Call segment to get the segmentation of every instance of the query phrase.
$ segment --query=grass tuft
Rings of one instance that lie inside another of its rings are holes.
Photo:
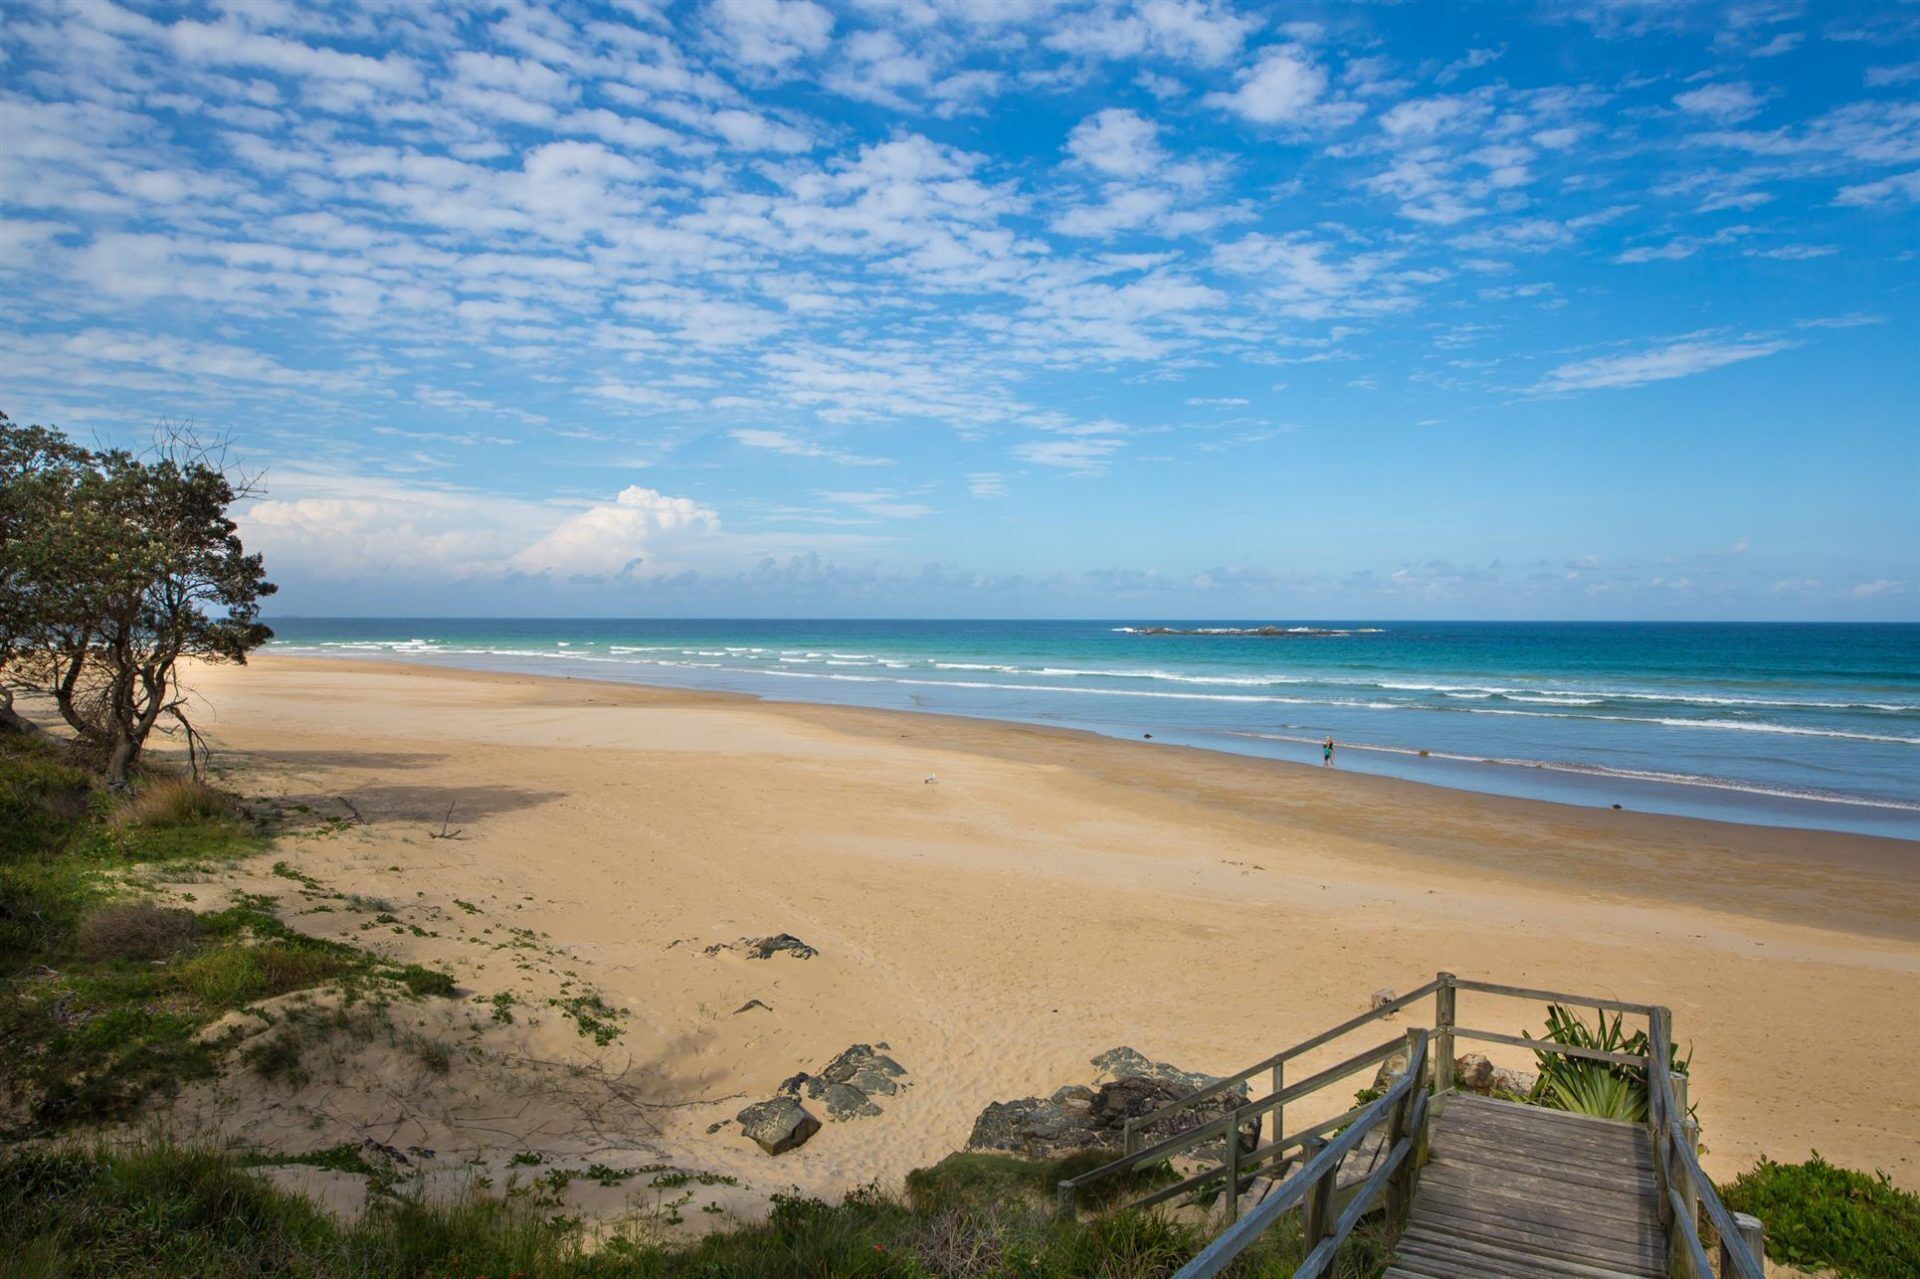
[[[147,778],[134,792],[117,803],[111,815],[117,825],[150,828],[186,826],[236,816],[236,807],[226,795],[197,778],[160,775]]]
[[[97,960],[150,961],[166,959],[192,947],[197,935],[197,918],[186,909],[162,907],[151,902],[117,902],[96,907],[81,918],[75,932],[75,950],[81,957]]]

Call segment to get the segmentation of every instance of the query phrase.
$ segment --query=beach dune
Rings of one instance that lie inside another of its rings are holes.
[[[529,1149],[561,1161],[660,1159],[739,1180],[723,1201],[745,1209],[790,1185],[821,1195],[899,1177],[962,1146],[983,1105],[1089,1079],[1093,1055],[1122,1043],[1185,1068],[1224,1074],[1366,1008],[1370,991],[1412,988],[1438,972],[1668,1004],[1692,1064],[1710,1174],[1725,1178],[1762,1155],[1799,1160],[1810,1151],[1920,1187],[1920,1108],[1881,1087],[1920,1051],[1920,848],[1898,840],[1729,825],[1490,797],[1247,758],[1030,727],[543,678],[273,656],[193,676],[230,786],[331,825],[294,823],[273,854],[222,880],[227,889],[276,893],[289,923],[452,971],[461,997],[406,1014],[457,1049],[451,1071],[351,1088],[339,1074],[292,1089],[239,1075],[193,1090],[178,1122],[288,1149],[363,1137],[497,1163]],[[879,1116],[830,1123],[802,1149],[769,1158],[728,1122],[736,1111],[854,1043],[884,1043],[909,1074]],[[1487,1000],[1461,1020],[1507,1033],[1539,1028],[1539,1008]],[[781,932],[818,950],[812,958],[708,947]],[[366,909],[316,909],[322,891],[352,894]]]

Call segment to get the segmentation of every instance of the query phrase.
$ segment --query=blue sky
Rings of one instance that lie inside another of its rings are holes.
[[[268,486],[242,519],[294,613],[1915,619],[1920,608],[1920,4],[1606,0],[1475,5],[943,0],[301,5],[273,0],[184,5],[9,2],[0,35],[0,379],[8,413],[127,443],[165,416],[227,434]]]

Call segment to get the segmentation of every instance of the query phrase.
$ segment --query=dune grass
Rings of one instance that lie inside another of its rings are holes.
[[[224,1013],[259,1000],[322,986],[343,986],[350,996],[446,995],[454,988],[447,973],[389,963],[357,948],[304,936],[279,921],[270,898],[254,898],[205,915],[147,900],[126,885],[130,869],[213,865],[262,851],[267,842],[231,799],[195,780],[152,773],[138,778],[130,796],[110,795],[50,741],[0,734],[0,1063],[0,1136],[44,1135],[72,1124],[127,1118],[146,1103],[214,1070],[220,1045],[202,1043],[201,1030]]]
[[[590,1234],[527,1197],[493,1196],[478,1189],[433,1202],[408,1189],[373,1197],[364,1215],[343,1224],[299,1196],[270,1187],[249,1169],[263,1160],[161,1144],[122,1149],[18,1150],[0,1157],[0,1250],[19,1279],[228,1279],[269,1274],[328,1279],[750,1279],[1165,1279],[1206,1240],[1206,1230],[1153,1215],[1125,1212],[1079,1221],[1060,1221],[1048,1210],[1051,1188],[1068,1166],[992,1156],[961,1156],[912,1175],[906,1197],[857,1190],[838,1203],[779,1196],[765,1221],[732,1225],[687,1246],[660,1241],[657,1221],[641,1216],[602,1233]],[[1280,1227],[1229,1272],[1238,1279],[1290,1276],[1302,1254],[1297,1223]],[[1363,1230],[1334,1271],[1339,1279],[1365,1279],[1383,1268],[1384,1235],[1372,1226]],[[351,1151],[304,1161],[345,1172],[365,1167]]]

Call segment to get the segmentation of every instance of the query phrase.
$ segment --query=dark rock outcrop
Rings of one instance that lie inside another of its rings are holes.
[[[794,1098],[779,1096],[746,1107],[735,1116],[744,1134],[756,1142],[768,1155],[777,1155],[805,1144],[821,1128],[821,1121]]]
[[[895,1059],[875,1049],[886,1049],[888,1044],[852,1044],[833,1058],[819,1073],[799,1072],[782,1081],[776,1090],[780,1097],[797,1100],[803,1093],[809,1099],[824,1102],[829,1119],[842,1120],[880,1115],[883,1111],[874,1100],[874,1096],[894,1096],[910,1084],[903,1081],[908,1072]]]
[[[765,960],[778,953],[787,953],[798,959],[807,959],[819,954],[816,949],[790,934],[785,932],[761,938],[742,938],[735,942],[725,942],[715,943],[704,948],[704,954],[713,955],[728,950],[743,949],[747,958]]]
[[[1091,1085],[1064,1085],[1047,1098],[1033,1097],[989,1104],[977,1117],[967,1149],[1009,1151],[1031,1158],[1054,1158],[1085,1149],[1119,1150],[1123,1146],[1125,1121],[1140,1118],[1218,1081],[1214,1077],[1179,1069],[1169,1063],[1152,1061],[1130,1047],[1119,1047],[1096,1056],[1091,1062],[1109,1080]],[[1244,1088],[1231,1090],[1138,1129],[1142,1145],[1151,1144],[1210,1121],[1249,1100]],[[1239,1133],[1242,1149],[1251,1150],[1258,1144],[1258,1129],[1248,1128]]]

